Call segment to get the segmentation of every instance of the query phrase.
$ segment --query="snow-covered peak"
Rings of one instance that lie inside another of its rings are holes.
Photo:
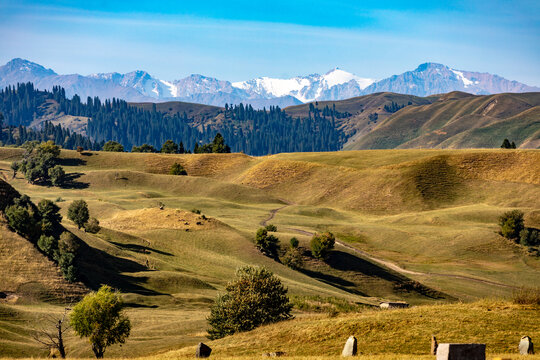
[[[307,102],[315,100],[319,100],[334,99],[342,86],[355,97],[362,90],[374,82],[374,80],[362,78],[336,67],[323,75],[313,74],[306,76],[301,76],[285,79],[263,77],[241,82],[232,83],[232,86],[243,90],[255,95],[262,96],[266,98],[288,96],[293,96],[303,102]]]
[[[463,83],[464,87],[466,88],[474,84],[475,82],[472,81],[464,76],[463,72],[457,70],[451,69],[450,69]],[[477,80],[476,83],[478,83]]]

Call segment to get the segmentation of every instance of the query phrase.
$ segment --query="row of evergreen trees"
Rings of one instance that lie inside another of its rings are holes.
[[[218,125],[194,127],[194,118],[184,114],[168,114],[157,111],[155,104],[150,110],[140,108],[118,99],[101,101],[98,97],[88,97],[84,104],[76,94],[72,99],[66,98],[65,90],[60,87],[53,87],[52,92],[44,91],[37,91],[31,83],[26,83],[0,91],[0,112],[4,112],[8,125],[17,127],[28,125],[44,111],[40,106],[48,100],[54,100],[57,104],[56,113],[89,118],[86,132],[89,138],[75,138],[66,140],[66,134],[57,129],[51,129],[49,124],[45,123],[46,132],[40,135],[49,138],[37,139],[37,133],[32,137],[19,140],[20,144],[27,140],[52,140],[66,148],[75,148],[79,146],[91,150],[110,140],[120,143],[127,149],[147,144],[157,148],[167,140],[188,145],[190,149],[197,143],[197,153],[200,147],[211,142],[218,132],[222,134],[233,152],[243,152],[253,155],[262,155],[281,152],[312,151],[330,151],[339,150],[346,139],[344,135],[336,129],[334,119],[347,115],[327,106],[323,110],[315,109],[306,119],[293,118],[277,107],[272,107],[268,110],[256,110],[250,105],[227,105],[224,112],[225,120]],[[6,131],[12,136],[5,144],[18,143],[14,131]],[[26,128],[19,132],[31,133]]]

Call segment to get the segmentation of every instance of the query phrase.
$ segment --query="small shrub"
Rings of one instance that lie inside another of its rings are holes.
[[[187,172],[182,165],[178,163],[174,163],[171,167],[170,171],[169,172],[170,175],[187,175]]]
[[[294,237],[290,239],[290,246],[293,250],[294,249],[298,248],[299,244],[299,240],[295,237]]]
[[[513,292],[512,297],[512,302],[516,304],[531,305],[540,305],[540,287],[533,288],[521,287]]]
[[[84,150],[84,148],[80,146],[77,146],[76,150],[79,154],[83,152]]]
[[[520,237],[520,233],[524,228],[524,213],[518,210],[514,210],[512,211],[506,212],[499,218],[499,222],[500,230],[501,235],[508,239],[518,242]]]
[[[520,243],[521,245],[526,246],[531,246],[540,245],[540,232],[538,229],[530,228],[526,228],[519,232]]]
[[[191,212],[197,214],[201,214],[201,211],[198,209],[192,209]]]
[[[95,234],[101,230],[101,228],[99,224],[99,221],[95,218],[93,217],[89,219],[89,220],[84,226],[86,232]]]
[[[270,232],[277,232],[278,230],[276,226],[272,224],[269,224],[265,226],[265,229]]]
[[[335,238],[333,234],[327,231],[326,233],[314,235],[310,243],[313,256],[321,260],[326,260],[328,257],[335,244]]]
[[[290,268],[295,270],[300,269],[303,267],[304,263],[302,255],[300,250],[296,248],[290,248],[281,259],[282,263]]]
[[[256,246],[261,252],[267,256],[272,258],[277,259],[280,246],[279,245],[279,239],[272,235],[268,235],[268,231],[264,228],[260,228],[256,233],[255,242]]]

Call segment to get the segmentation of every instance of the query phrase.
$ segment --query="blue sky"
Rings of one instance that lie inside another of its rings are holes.
[[[61,73],[128,72],[140,68],[162,79],[171,80],[197,73],[233,81],[243,80],[260,76],[285,77],[325,72],[336,66],[361,76],[379,79],[409,70],[426,61],[439,62],[458,69],[489,72],[540,87],[540,1],[351,1],[303,0],[243,1],[78,1],[74,0],[24,1],[0,0],[0,64],[18,56],[34,61]]]

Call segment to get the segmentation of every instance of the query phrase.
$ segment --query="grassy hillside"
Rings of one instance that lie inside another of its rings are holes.
[[[60,162],[74,178],[73,187],[61,188],[30,185],[19,175],[13,179],[9,164],[23,155],[20,149],[0,148],[0,176],[21,193],[28,194],[35,203],[43,198],[56,200],[64,217],[63,225],[84,241],[80,265],[85,286],[93,290],[105,282],[123,291],[135,324],[129,346],[111,348],[110,356],[141,356],[203,342],[209,305],[232,277],[237,267],[248,264],[265,265],[283,280],[296,304],[297,319],[270,329],[280,340],[290,323],[305,329],[327,320],[301,305],[304,301],[319,303],[323,310],[344,302],[347,309],[362,310],[383,300],[403,300],[420,307],[395,313],[398,324],[419,308],[431,320],[437,312],[449,317],[470,305],[428,308],[422,305],[474,300],[487,297],[509,297],[518,286],[537,286],[540,260],[497,234],[497,217],[503,212],[517,207],[525,212],[527,226],[540,228],[540,151],[531,150],[380,150],[327,153],[295,153],[253,158],[242,154],[182,155],[62,151]],[[25,305],[22,293],[19,303],[1,305],[0,328],[11,336],[0,342],[0,353],[14,356],[43,354],[27,336],[42,313],[62,311],[60,306],[48,303]],[[277,224],[279,238],[285,247],[293,235],[299,239],[306,266],[297,272],[260,254],[253,245],[254,232],[265,223]],[[70,201],[83,198],[89,203],[91,215],[97,217],[104,228],[96,235],[81,232],[65,217]],[[20,272],[44,263],[30,243],[18,247],[11,232],[3,232],[2,242],[24,252],[16,258],[3,256],[2,268],[16,262]],[[326,264],[311,257],[308,243],[313,232],[329,230],[339,236],[336,247]],[[529,314],[536,320],[539,311],[496,303],[502,319]],[[388,320],[383,313],[369,310],[349,317],[361,326],[377,319]],[[90,351],[85,341],[69,337],[72,356],[90,356]],[[429,322],[410,346],[411,353],[417,354],[431,326]],[[348,326],[329,340],[326,354],[341,346]],[[166,175],[173,162],[182,163],[189,176]],[[53,280],[53,272],[36,270],[31,276],[48,283]],[[508,351],[493,333],[491,353]],[[501,330],[501,339],[511,339],[512,319]],[[484,303],[470,306],[473,317],[485,312]],[[484,329],[480,322],[468,330],[469,338]],[[451,326],[440,333],[453,338]],[[385,352],[397,352],[398,341]],[[35,260],[26,264],[23,256],[31,256]],[[292,354],[301,346],[291,342]],[[387,329],[383,325],[372,325],[372,329]],[[383,351],[373,346],[369,354]],[[349,318],[337,317],[337,325]],[[0,291],[8,287],[0,281]],[[253,355],[263,348],[253,347]],[[268,346],[278,343],[269,338]]]
[[[485,96],[455,96],[451,93],[440,97],[431,104],[403,108],[382,122],[370,133],[356,135],[347,148],[352,149],[371,149],[378,148],[382,149],[399,148],[458,148],[479,147],[494,148],[499,147],[505,137],[515,141],[519,148],[537,148],[540,137],[540,123],[538,119],[540,100],[540,93],[508,94],[500,94]]]
[[[540,319],[540,308],[532,306],[519,306],[504,302],[490,301],[483,301],[478,303],[429,306],[419,306],[411,309],[386,311],[376,310],[368,310],[354,314],[339,315],[335,317],[321,316],[306,316],[282,323],[262,327],[250,332],[229,337],[209,343],[216,355],[227,356],[241,356],[254,358],[266,352],[284,351],[293,356],[339,355],[347,338],[352,335],[358,339],[358,353],[367,356],[384,353],[395,354],[408,354],[410,358],[429,354],[432,334],[436,336],[439,342],[474,342],[486,344],[486,352],[490,354],[505,353],[515,353],[520,338],[526,333],[534,339],[540,336],[537,324]],[[180,350],[164,354],[160,358],[188,357],[194,353],[194,346]],[[307,344],[317,344],[312,347]]]

